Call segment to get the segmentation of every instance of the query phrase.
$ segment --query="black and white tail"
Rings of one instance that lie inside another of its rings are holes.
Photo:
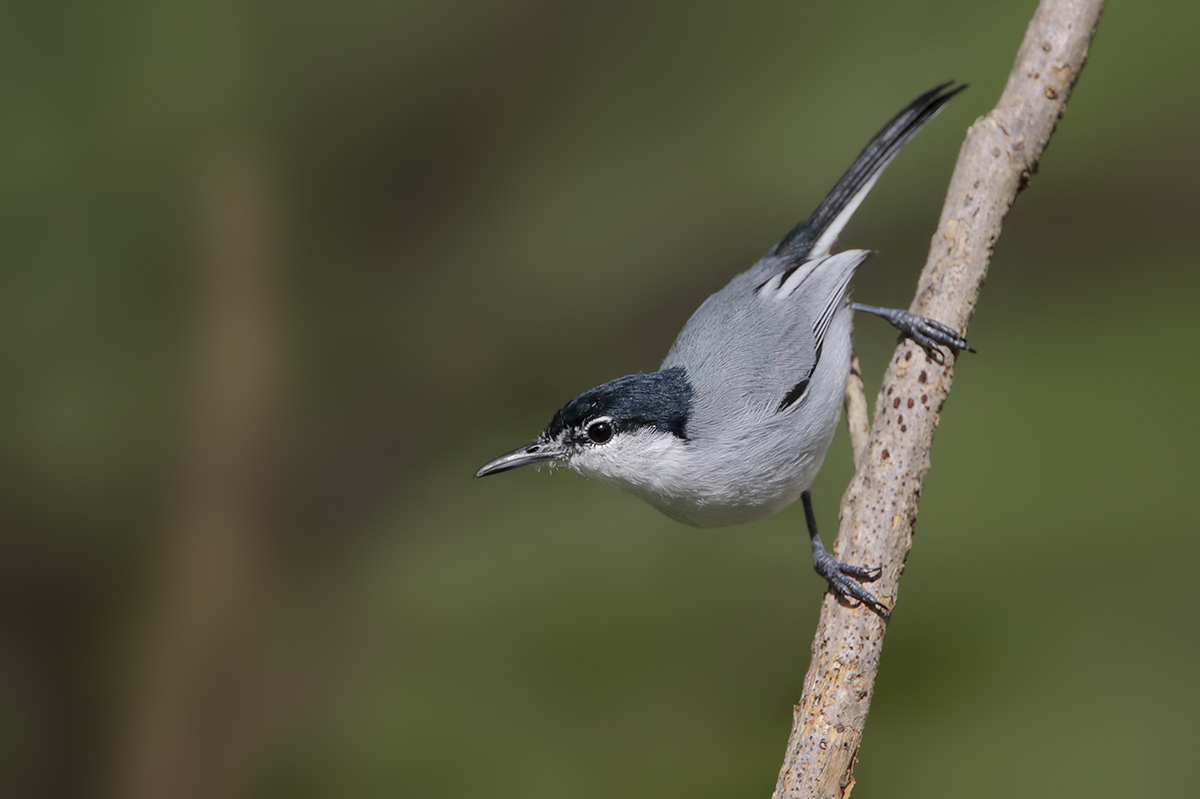
[[[811,216],[792,230],[771,250],[770,255],[792,263],[797,263],[828,255],[838,236],[884,169],[901,148],[957,94],[968,86],[962,85],[951,89],[953,82],[947,82],[919,96],[891,120],[870,142]]]

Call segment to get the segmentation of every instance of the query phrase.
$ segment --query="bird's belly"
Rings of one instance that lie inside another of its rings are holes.
[[[660,474],[655,484],[633,487],[635,492],[667,516],[688,525],[705,528],[727,526],[766,518],[794,503],[811,484],[824,458],[825,446],[806,452],[769,453],[765,452],[749,453],[737,462],[723,464],[722,468],[700,470],[709,477],[698,481],[693,473],[680,475],[678,480],[672,480],[672,475]]]

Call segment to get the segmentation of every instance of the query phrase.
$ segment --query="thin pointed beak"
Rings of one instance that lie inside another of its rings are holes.
[[[499,457],[485,465],[476,472],[475,477],[478,478],[499,473],[530,464],[542,462],[561,460],[563,456],[563,452],[557,444],[543,441],[537,441]]]

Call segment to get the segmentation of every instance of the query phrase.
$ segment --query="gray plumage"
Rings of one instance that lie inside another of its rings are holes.
[[[852,305],[847,297],[852,276],[869,253],[861,249],[832,253],[836,239],[890,160],[959,90],[944,84],[917,98],[876,135],[809,219],[794,228],[764,257],[706,300],[687,322],[656,373],[626,376],[592,389],[562,408],[537,440],[482,467],[477,478],[534,462],[564,463],[581,472],[633,492],[669,516],[690,525],[713,528],[770,516],[804,496],[817,569],[838,592],[855,596],[878,610],[882,606],[856,582],[877,577],[875,571],[838,563],[825,553],[816,531],[807,492],[823,460],[840,417],[844,387],[850,369],[852,314],[857,308],[884,317],[927,349],[942,345],[962,350],[967,343],[945,325],[901,311]]]
[[[857,250],[813,259],[782,281],[786,263],[771,255],[709,298],[690,318],[661,366],[685,368],[696,398],[687,428],[694,444],[681,449],[676,469],[655,469],[638,493],[673,519],[705,527],[729,525],[765,517],[791,504],[811,485],[835,431],[841,413],[843,390],[850,366],[852,313],[846,296],[849,280],[868,252]],[[780,407],[790,391],[804,381],[808,382],[791,404]],[[736,337],[721,331],[738,330]]]

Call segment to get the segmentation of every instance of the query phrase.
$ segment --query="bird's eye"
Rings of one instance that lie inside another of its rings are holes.
[[[592,442],[598,444],[602,444],[606,443],[613,437],[614,431],[612,421],[607,417],[603,417],[590,422],[585,429],[585,433]]]

